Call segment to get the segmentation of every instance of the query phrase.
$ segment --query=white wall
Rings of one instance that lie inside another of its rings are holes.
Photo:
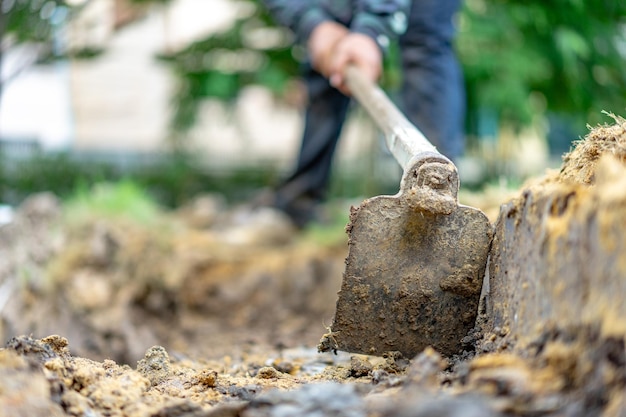
[[[0,138],[13,141],[26,140],[37,140],[44,148],[51,149],[67,148],[70,144],[73,136],[71,101],[69,86],[69,66],[65,63],[59,62],[51,65],[31,67],[21,72],[19,76],[3,85],[3,93],[0,99]]]
[[[5,92],[0,110],[0,135],[38,140],[46,147],[73,147],[80,150],[135,151],[151,151],[163,148],[170,114],[170,99],[175,82],[168,68],[155,60],[155,54],[170,48],[179,49],[189,42],[211,32],[226,29],[235,17],[248,11],[234,6],[230,0],[176,0],[169,9],[154,8],[143,18],[113,33],[111,18],[104,17],[98,22],[96,15],[112,10],[110,0],[97,0],[68,31],[69,44],[100,45],[106,47],[104,53],[94,59],[73,61],[66,65],[37,66],[24,73]],[[302,124],[301,109],[275,103],[269,93],[257,87],[245,91],[232,117],[221,103],[208,102],[203,105],[198,123],[191,133],[194,146],[212,161],[225,164],[240,160],[252,162],[260,160],[277,160],[284,168],[291,165],[297,151]],[[363,148],[363,134],[356,132],[343,141],[341,149],[353,153]]]

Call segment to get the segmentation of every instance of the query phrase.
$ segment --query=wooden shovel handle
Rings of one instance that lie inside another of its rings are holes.
[[[412,124],[392,102],[380,87],[366,78],[356,66],[349,66],[346,71],[346,83],[352,94],[375,122],[378,127],[384,134],[388,148],[405,171],[409,162],[418,154],[427,152],[434,153],[439,153],[423,134]]]

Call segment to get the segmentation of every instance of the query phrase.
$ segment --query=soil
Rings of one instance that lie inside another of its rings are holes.
[[[347,251],[347,236],[321,241],[312,234],[296,233],[278,213],[225,207],[218,196],[203,196],[189,206],[144,222],[118,216],[96,216],[68,220],[66,210],[51,194],[34,195],[20,207],[13,222],[0,228],[0,328],[6,348],[0,350],[0,416],[61,416],[248,417],[267,416],[414,416],[626,416],[626,360],[624,316],[612,317],[612,332],[589,323],[550,326],[522,333],[527,338],[522,345],[517,336],[524,330],[501,323],[484,331],[480,322],[462,341],[463,351],[447,358],[429,347],[410,359],[392,351],[375,357],[341,352],[318,353],[316,347],[322,335],[332,336],[331,324]],[[624,120],[617,118],[615,125],[596,129],[565,160],[562,171],[539,180],[559,187],[574,178],[581,186],[593,187],[598,176],[624,182],[610,173],[624,172]],[[607,168],[593,169],[606,153],[614,156]],[[624,275],[616,275],[621,281],[611,288],[624,289]],[[619,195],[619,188],[611,192],[607,182],[603,194]]]

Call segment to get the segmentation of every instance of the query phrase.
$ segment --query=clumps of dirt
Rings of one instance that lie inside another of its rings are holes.
[[[167,379],[171,371],[169,354],[162,346],[154,346],[147,351],[143,359],[140,360],[137,364],[137,371],[150,380],[151,385],[157,385]]]
[[[616,125],[597,127],[566,156],[561,171],[527,184],[518,197],[502,206],[490,255],[489,274],[489,291],[484,300],[480,323],[482,336],[476,339],[478,357],[469,363],[471,376],[465,381],[510,396],[500,410],[515,415],[562,413],[566,415],[623,415],[626,374],[626,308],[624,302],[626,289],[626,120],[614,116]]]
[[[341,392],[357,392],[352,386],[343,386],[338,382],[326,386],[317,384],[329,380],[324,375],[333,375],[334,380],[340,382],[339,372],[310,372],[305,369],[311,365],[311,354],[307,353],[303,359],[295,357],[290,360],[298,364],[294,375],[280,371],[265,355],[229,365],[227,359],[211,362],[173,359],[162,346],[150,347],[134,369],[127,365],[119,365],[110,359],[99,362],[73,356],[69,352],[68,340],[59,336],[50,336],[40,340],[22,336],[11,339],[6,348],[0,350],[0,375],[7,377],[0,380],[0,409],[3,415],[36,417],[45,415],[60,416],[86,416],[90,415],[127,416],[249,416],[263,415],[271,404],[273,416],[294,404],[305,409],[312,406],[333,410],[351,406]],[[343,365],[335,367],[330,360],[329,368],[346,369]],[[294,395],[289,393],[294,390],[299,392]],[[259,362],[266,365],[256,367]]]
[[[612,156],[623,164],[626,164],[626,120],[622,117],[611,114],[609,116],[613,118],[616,123],[609,125],[599,126],[591,130],[585,138],[575,143],[575,148],[570,152],[564,155],[562,167],[557,177],[563,181],[571,181],[579,184],[590,185],[595,183],[595,175],[599,160],[604,156]]]
[[[2,415],[20,417],[40,417],[47,416],[58,417],[66,415],[60,404],[60,391],[53,378],[49,378],[43,373],[41,365],[38,360],[31,360],[26,356],[10,349],[0,350],[0,410]]]
[[[132,417],[147,416],[178,417],[250,417],[295,415],[308,416],[332,415],[349,417],[462,415],[467,416],[568,416],[599,415],[617,417],[622,415],[626,385],[626,361],[623,340],[601,338],[597,330],[586,328],[566,332],[549,330],[523,355],[512,352],[491,353],[460,362],[448,360],[429,348],[410,361],[393,352],[384,358],[359,355],[324,356],[308,351],[291,352],[288,360],[293,364],[292,373],[281,372],[275,364],[285,362],[287,358],[272,358],[274,351],[233,362],[227,358],[217,361],[181,359],[172,356],[161,346],[150,347],[135,368],[108,360],[98,362],[70,355],[66,338],[51,336],[40,340],[27,337],[13,338],[0,355],[0,411],[10,410],[12,416],[72,416],[99,415]],[[580,354],[582,345],[594,347]]]
[[[357,356],[353,356],[351,359],[350,368],[350,375],[354,377],[360,377],[369,375],[373,370],[373,366],[371,362],[365,358]]]
[[[2,414],[16,416],[42,416],[46,413],[61,416],[107,415],[114,416],[177,415],[172,410],[207,410],[219,402],[228,402],[251,392],[261,392],[265,383],[259,379],[221,374],[198,364],[186,365],[178,361],[170,361],[168,354],[160,345],[150,348],[138,363],[136,369],[107,360],[101,363],[69,355],[66,347],[60,349],[56,346],[67,346],[67,340],[58,336],[52,336],[41,340],[24,337],[15,338],[10,341],[6,349],[0,350],[0,373],[13,377],[4,379],[0,391],[0,410],[7,411],[14,406],[18,413]],[[22,389],[21,393],[17,391],[18,385]]]
[[[176,351],[218,358],[227,352],[238,355],[247,349],[259,345],[294,346],[317,340],[323,322],[332,318],[335,294],[340,284],[346,245],[319,245],[297,237],[280,215],[268,209],[258,211],[223,207],[203,195],[198,203],[174,213],[162,213],[148,225],[123,218],[102,216],[68,220],[59,201],[50,194],[32,196],[16,212],[15,221],[0,228],[0,247],[4,250],[0,262],[0,332],[5,340],[17,334],[62,334],[72,341],[73,353],[99,360],[110,358],[123,363],[135,363],[150,346],[159,344]]]
[[[508,341],[534,338],[543,324],[560,321],[565,325],[600,323],[607,334],[626,334],[623,295],[626,290],[626,239],[626,216],[626,120],[614,115],[615,125],[597,127],[566,156],[561,171],[526,185],[518,197],[502,206],[490,255],[490,292],[484,304],[488,325],[485,329],[508,328]]]
[[[20,416],[231,417],[337,416],[346,417],[520,416],[571,417],[587,416],[624,417],[626,408],[626,239],[626,166],[624,147],[625,119],[616,118],[617,126],[596,129],[567,157],[561,172],[529,187],[502,208],[491,254],[488,293],[481,305],[481,322],[463,341],[465,353],[448,359],[429,347],[410,360],[393,351],[379,357],[341,353],[320,355],[313,348],[333,312],[344,263],[346,245],[319,247],[272,230],[265,245],[260,233],[277,219],[264,213],[253,228],[245,223],[256,216],[245,212],[220,213],[223,203],[206,200],[176,214],[176,219],[143,227],[103,217],[68,229],[61,220],[62,208],[52,195],[35,196],[17,211],[16,221],[0,228],[0,317],[7,348],[0,349],[0,415]],[[332,349],[332,332],[328,329],[328,343]],[[180,216],[194,217],[181,223]]]
[[[460,392],[478,393],[499,399],[494,403],[498,411],[513,415],[561,415],[599,415],[615,401],[623,401],[622,395],[626,387],[626,352],[624,348],[624,338],[602,337],[599,329],[591,326],[579,326],[563,329],[555,326],[547,329],[524,350],[507,351],[479,356],[468,362],[460,365],[456,376],[460,378],[458,388]]]

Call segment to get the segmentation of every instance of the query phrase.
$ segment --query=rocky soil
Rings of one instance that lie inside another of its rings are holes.
[[[332,318],[347,251],[345,235],[297,234],[277,212],[227,207],[218,196],[204,196],[177,212],[162,213],[139,220],[123,216],[77,215],[49,194],[33,196],[20,207],[13,222],[0,228],[0,329],[5,347],[0,350],[0,416],[134,416],[174,417],[341,416],[470,416],[626,416],[626,357],[624,316],[612,316],[610,337],[602,328],[581,321],[580,325],[533,327],[511,321],[517,306],[483,306],[477,326],[464,340],[465,351],[447,358],[428,348],[412,359],[391,351],[380,357],[340,353],[317,354],[316,346]],[[573,175],[590,179],[584,187],[594,187],[597,172],[608,169],[618,185],[626,174],[626,121],[616,118],[614,127],[596,129],[564,161],[563,169],[542,179],[557,188]],[[626,275],[610,274],[617,292],[625,288]],[[601,155],[612,155],[611,163],[597,171]],[[490,285],[487,281],[484,294],[488,300]],[[512,203],[523,200],[523,189]],[[621,195],[618,187],[610,195]],[[616,231],[626,225],[614,224]]]

